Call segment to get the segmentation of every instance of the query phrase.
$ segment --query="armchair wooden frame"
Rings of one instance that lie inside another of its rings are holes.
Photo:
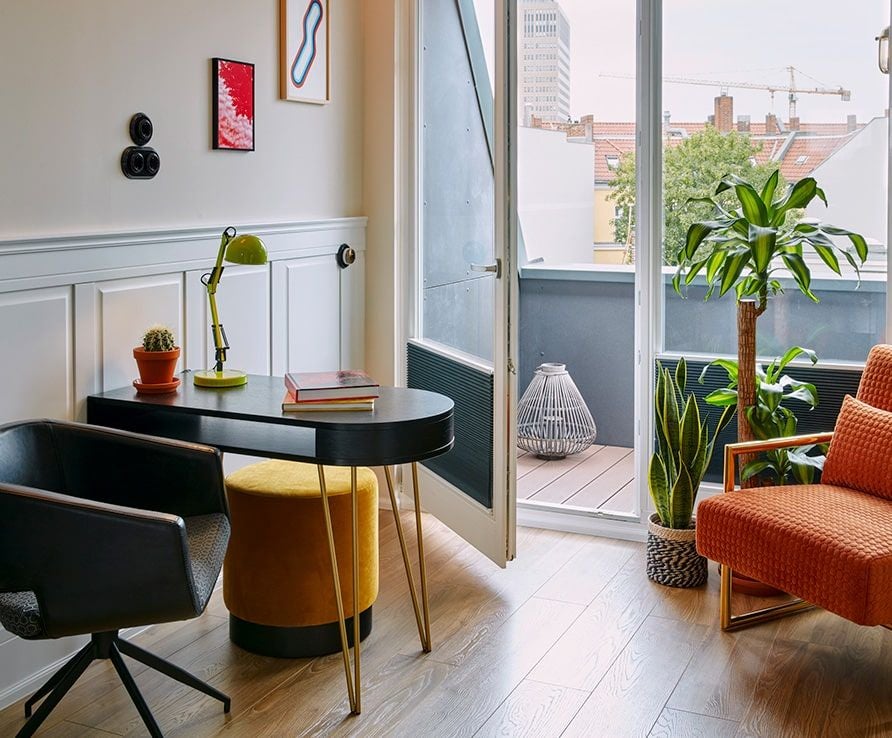
[[[800,599],[769,607],[736,615],[732,614],[732,603],[733,589],[731,568],[722,563],[721,568],[720,601],[720,621],[722,631],[732,631],[812,609],[815,605]],[[758,452],[774,450],[797,446],[831,442],[833,432],[827,432],[759,441],[752,441],[729,444],[725,446],[724,475],[723,492],[747,492],[736,487],[736,461],[738,456],[749,456]]]

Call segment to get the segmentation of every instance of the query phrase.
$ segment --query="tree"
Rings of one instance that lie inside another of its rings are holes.
[[[714,126],[708,125],[702,130],[664,150],[663,192],[664,218],[664,263],[674,265],[678,264],[678,254],[685,242],[686,233],[692,223],[709,218],[712,213],[712,206],[696,199],[712,195],[715,183],[730,173],[748,180],[761,188],[778,166],[777,162],[754,164],[755,157],[761,149],[761,144],[754,144],[748,135],[734,131],[722,135]],[[617,243],[627,243],[629,225],[635,229],[634,214],[636,190],[635,152],[629,152],[620,158],[610,197],[627,214],[614,220],[614,238]],[[719,196],[720,203],[730,206],[732,200],[727,196]]]
[[[682,284],[689,285],[702,272],[708,287],[705,299],[709,299],[717,288],[719,297],[734,289],[737,301],[738,361],[737,393],[738,441],[753,440],[754,435],[748,419],[756,403],[756,320],[767,310],[769,297],[783,292],[779,276],[789,273],[800,291],[816,303],[818,299],[811,289],[811,270],[804,258],[805,249],[811,249],[835,274],[841,274],[840,257],[844,258],[857,274],[868,256],[868,246],[863,236],[845,229],[818,222],[797,222],[794,212],[806,208],[816,197],[827,204],[826,196],[814,178],[807,177],[786,188],[780,188],[780,173],[775,171],[760,188],[732,174],[722,177],[712,196],[701,197],[698,204],[709,206],[710,218],[690,224],[673,284],[676,291],[682,293]],[[722,198],[730,198],[732,205],[723,205]]]

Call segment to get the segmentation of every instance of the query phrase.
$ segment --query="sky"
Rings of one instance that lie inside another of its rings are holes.
[[[790,64],[798,69],[797,84],[802,87],[845,87],[853,92],[850,103],[828,95],[799,95],[798,114],[803,121],[826,122],[845,121],[848,114],[855,114],[862,122],[883,114],[888,105],[889,77],[878,72],[875,36],[889,23],[890,0],[811,0],[730,2],[726,0],[663,0],[663,75],[734,82],[786,84]],[[574,119],[591,112],[600,120],[634,120],[635,79],[611,79],[602,74],[634,75],[635,71],[635,0],[558,0],[571,24],[571,112]],[[676,121],[703,121],[713,110],[713,100],[720,90],[711,86],[664,84],[662,108]],[[734,115],[750,115],[755,122],[772,110],[769,92],[730,88],[728,92],[734,97]],[[492,41],[492,25],[483,8],[492,9],[492,0],[475,0],[485,43]],[[786,120],[788,107],[785,93],[775,93],[775,112]]]

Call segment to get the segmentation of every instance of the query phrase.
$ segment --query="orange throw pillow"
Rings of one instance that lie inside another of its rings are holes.
[[[844,400],[835,428],[822,475],[822,483],[843,486],[892,500],[892,413],[873,407],[847,395]]]

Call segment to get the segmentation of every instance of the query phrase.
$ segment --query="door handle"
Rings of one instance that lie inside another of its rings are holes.
[[[488,264],[470,264],[471,270],[475,272],[487,272],[494,273],[497,279],[501,277],[502,269],[502,259],[496,259],[494,263]]]

